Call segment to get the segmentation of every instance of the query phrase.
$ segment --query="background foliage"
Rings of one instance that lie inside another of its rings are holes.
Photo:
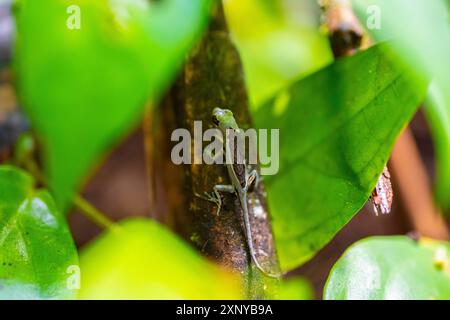
[[[45,177],[39,184],[47,184],[52,194],[40,188],[31,175],[12,165],[0,165],[0,298],[134,298],[138,299],[161,298],[204,299],[245,298],[242,277],[220,268],[201,256],[164,226],[150,219],[132,219],[113,224],[98,238],[79,251],[82,274],[82,291],[67,289],[68,266],[78,266],[78,256],[64,213],[72,206],[72,199],[102,160],[141,119],[146,106],[151,111],[174,80],[186,56],[200,39],[208,23],[212,0],[169,0],[160,2],[139,0],[73,0],[81,9],[81,30],[67,28],[67,0],[18,0],[14,8],[16,35],[13,58],[18,97],[43,150],[42,163]],[[450,74],[447,67],[450,50],[449,10],[444,0],[353,0],[354,8],[364,26],[367,19],[369,6],[378,5],[382,14],[382,29],[368,30],[375,44],[372,48],[338,61],[333,61],[327,37],[320,29],[320,8],[313,0],[248,1],[228,0],[223,2],[230,30],[243,61],[255,127],[280,129],[280,173],[265,179],[277,248],[283,270],[290,271],[306,262],[334,237],[367,201],[400,133],[423,101],[436,148],[436,199],[443,208],[449,208],[450,168]],[[418,243],[404,237],[366,239],[353,245],[335,265],[329,277],[324,295],[328,299],[446,299],[450,298],[449,243],[421,239]],[[277,290],[268,294],[269,298],[304,299],[312,297],[311,288],[302,278],[280,282]],[[11,159],[17,165],[27,162],[32,155],[26,152]]]

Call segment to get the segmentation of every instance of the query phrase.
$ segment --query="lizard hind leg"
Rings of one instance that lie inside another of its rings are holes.
[[[216,215],[219,215],[222,205],[221,193],[235,193],[235,188],[231,185],[215,185],[212,193],[204,192],[204,195],[200,195],[196,193],[194,194],[198,197],[204,200],[215,203],[217,206],[217,210]]]

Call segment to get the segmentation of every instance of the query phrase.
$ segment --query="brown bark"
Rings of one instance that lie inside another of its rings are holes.
[[[271,289],[278,281],[263,275],[251,262],[243,226],[242,214],[236,195],[223,195],[223,204],[220,215],[215,214],[218,206],[194,195],[211,192],[215,184],[231,184],[225,166],[221,165],[191,164],[176,167],[169,159],[164,160],[164,187],[167,191],[168,219],[173,228],[206,256],[226,267],[241,273],[245,282],[244,287],[248,298],[266,298],[271,296]],[[252,126],[248,105],[248,100],[241,61],[238,53],[229,36],[222,6],[218,5],[213,11],[211,24],[200,42],[194,49],[188,58],[177,82],[164,105],[164,127],[167,133],[166,139],[170,139],[171,130],[178,128],[187,128],[194,139],[194,121],[202,121],[203,131],[212,127],[211,115],[213,108],[220,107],[232,110],[239,126],[246,129]],[[273,271],[279,269],[267,208],[263,183],[260,183],[257,189],[249,195],[249,204],[254,242],[259,259],[265,267]],[[190,159],[194,160],[194,148],[192,144]],[[170,148],[163,153],[170,157]],[[174,141],[171,146],[178,144]]]
[[[327,28],[331,47],[335,58],[339,58],[344,56],[348,56],[353,54],[363,47],[364,34],[363,29],[355,15],[353,13],[349,0],[318,0],[322,5],[324,12],[325,24]]]

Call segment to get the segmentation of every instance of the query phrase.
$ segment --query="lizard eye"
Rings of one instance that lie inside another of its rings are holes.
[[[212,117],[212,121],[217,127],[219,125],[219,121],[216,115],[213,115]]]

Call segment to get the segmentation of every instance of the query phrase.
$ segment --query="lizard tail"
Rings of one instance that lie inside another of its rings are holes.
[[[282,275],[282,273],[273,273],[264,269],[259,262],[255,254],[255,250],[254,250],[252,233],[249,218],[247,203],[247,201],[244,201],[243,205],[245,230],[249,251],[252,259],[257,268],[266,276],[279,279]]]

